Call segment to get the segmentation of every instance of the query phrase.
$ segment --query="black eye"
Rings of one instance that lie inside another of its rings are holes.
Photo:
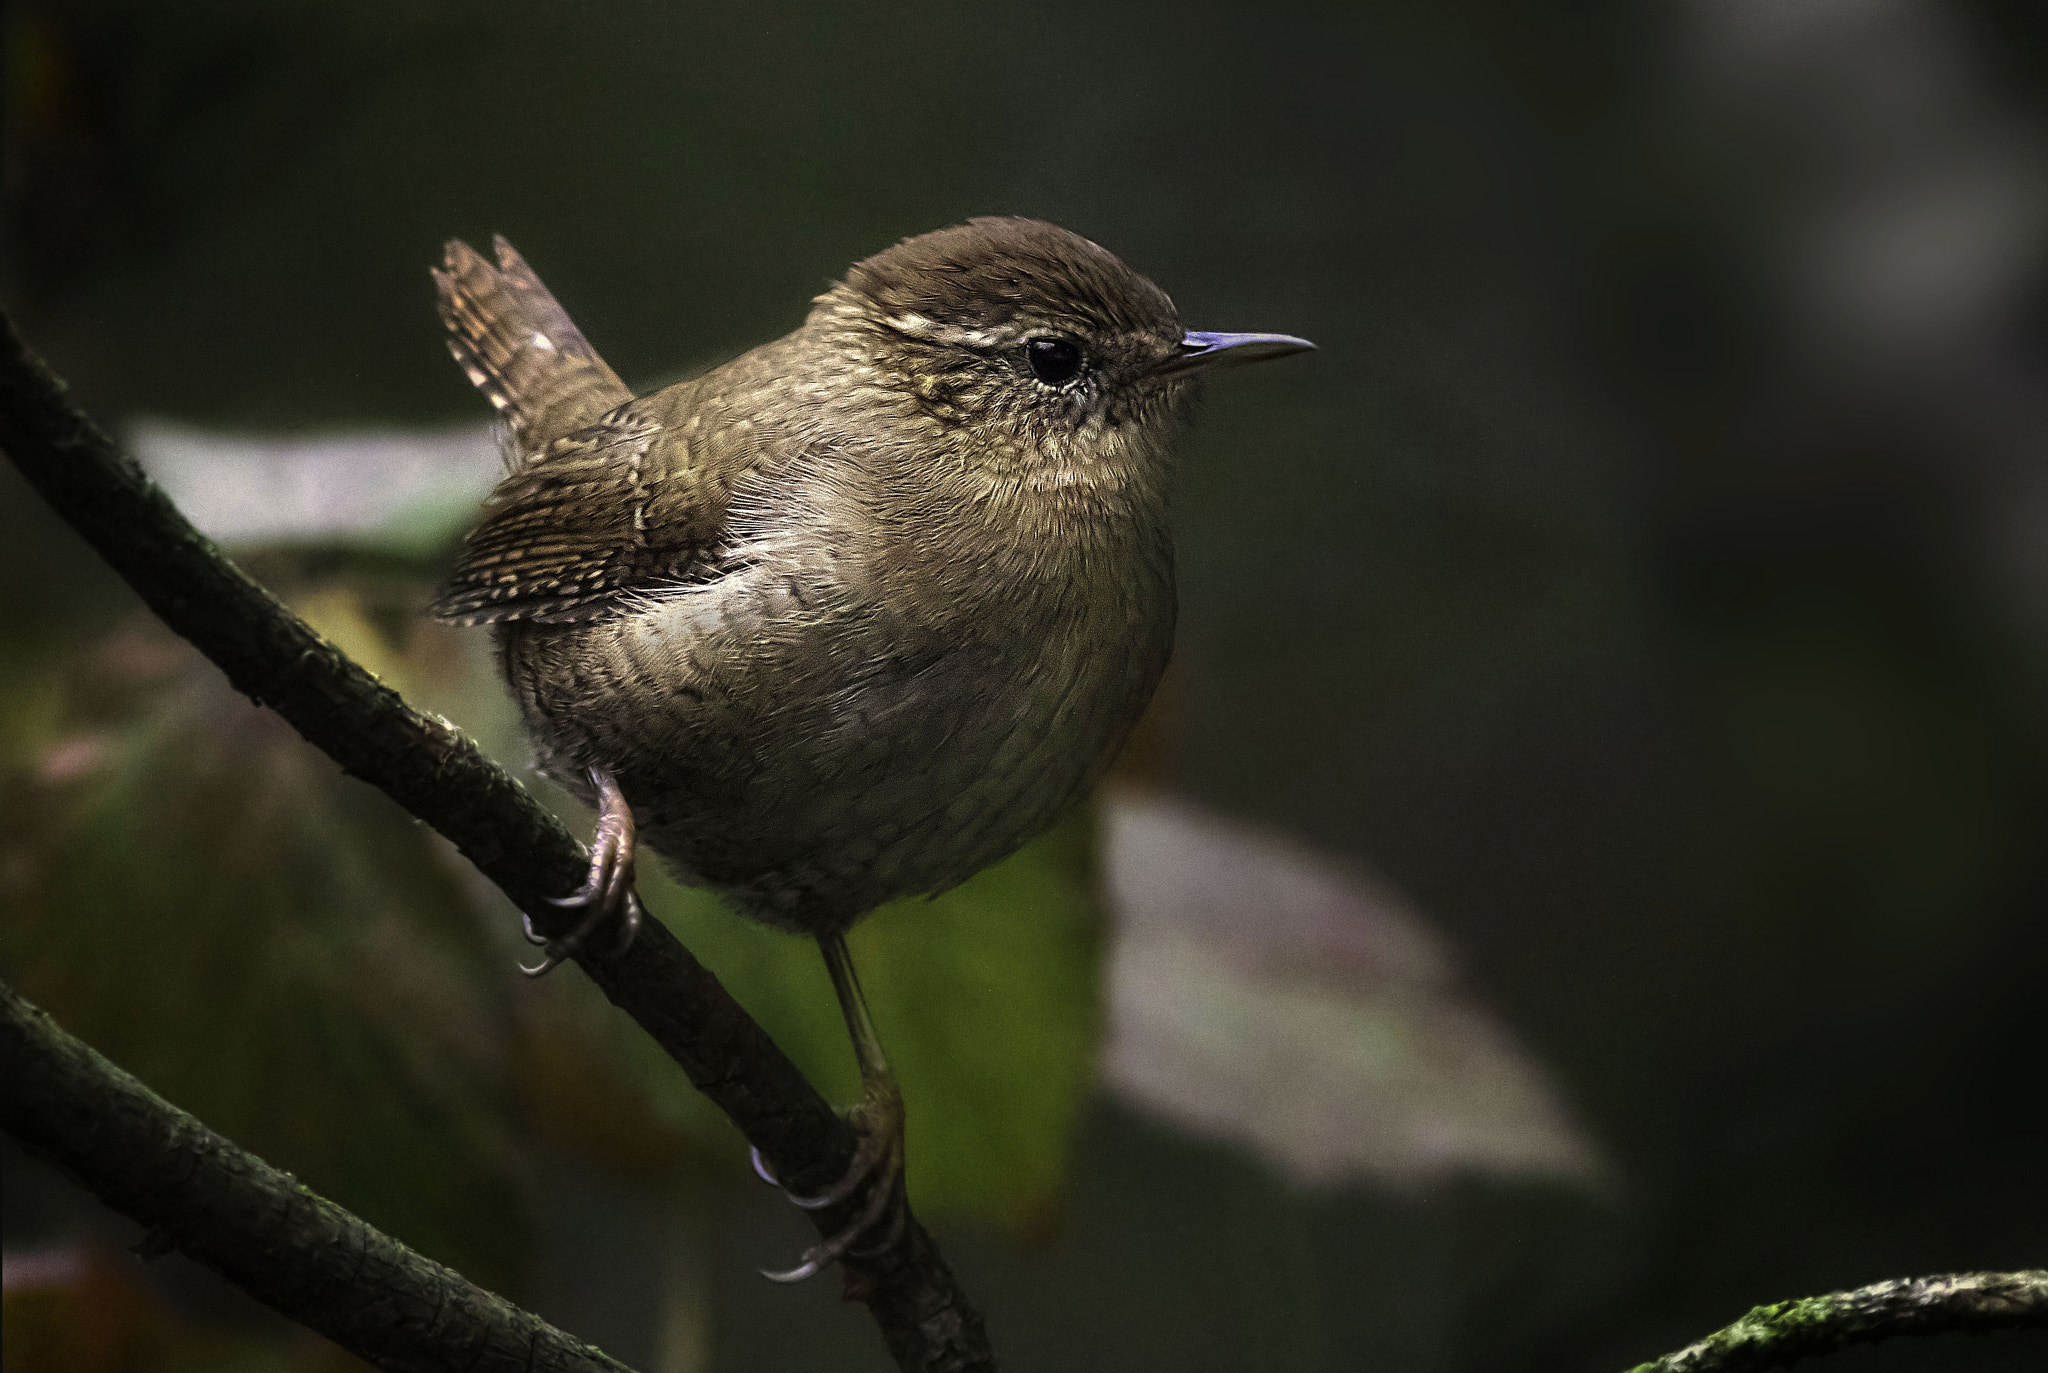
[[[1079,347],[1068,340],[1050,337],[1028,339],[1025,345],[1025,355],[1034,374],[1042,383],[1055,386],[1060,385],[1074,377],[1081,367],[1082,355]]]

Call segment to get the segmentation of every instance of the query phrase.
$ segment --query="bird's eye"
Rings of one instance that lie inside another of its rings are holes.
[[[1028,340],[1025,345],[1026,359],[1038,380],[1048,385],[1058,386],[1073,378],[1081,368],[1082,356],[1080,348],[1069,340],[1053,337],[1041,337]]]

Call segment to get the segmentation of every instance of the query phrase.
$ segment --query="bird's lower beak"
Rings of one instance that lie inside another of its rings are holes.
[[[1189,331],[1179,346],[1157,369],[1158,375],[1182,375],[1249,363],[1315,349],[1311,342],[1294,336],[1266,333],[1225,333]]]

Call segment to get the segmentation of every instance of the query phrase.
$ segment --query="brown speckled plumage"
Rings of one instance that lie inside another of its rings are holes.
[[[828,935],[890,897],[945,889],[1014,850],[1087,792],[1137,718],[1168,659],[1176,605],[1166,507],[1169,442],[1193,390],[1192,369],[1161,370],[1190,347],[1168,297],[1098,246],[1046,223],[990,218],[908,240],[854,267],[796,330],[701,377],[632,399],[507,244],[495,268],[458,243],[437,278],[456,356],[511,424],[515,459],[435,607],[445,619],[496,626],[506,671],[545,770],[589,800],[589,767],[615,776],[648,843],[687,880],[721,890],[740,911],[777,925]],[[1086,364],[1063,386],[1038,379],[1025,344],[1049,336],[1079,344]]]

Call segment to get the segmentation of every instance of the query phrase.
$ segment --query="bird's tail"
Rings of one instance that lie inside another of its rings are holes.
[[[530,456],[558,437],[631,399],[631,393],[596,353],[546,287],[502,235],[494,239],[497,261],[495,266],[459,239],[446,244],[443,268],[433,271],[451,353],[510,427],[517,453]]]

